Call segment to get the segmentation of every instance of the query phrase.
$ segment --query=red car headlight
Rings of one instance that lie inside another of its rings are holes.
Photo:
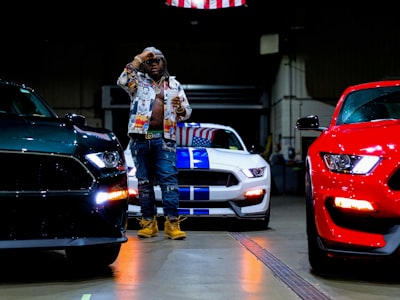
[[[326,166],[329,170],[333,172],[353,174],[368,174],[379,162],[381,158],[377,156],[365,155],[356,156],[358,155],[337,154],[329,153],[321,153],[321,156]]]

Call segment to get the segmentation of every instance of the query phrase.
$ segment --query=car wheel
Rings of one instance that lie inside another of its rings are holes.
[[[309,169],[306,172],[305,188],[306,200],[306,225],[308,244],[308,256],[310,265],[315,272],[322,272],[329,271],[331,262],[324,251],[319,247],[318,240],[318,235],[315,222],[314,209],[312,191],[311,183],[311,179],[309,173]]]
[[[271,204],[269,201],[269,205],[268,208],[265,212],[264,217],[264,219],[255,221],[254,226],[255,224],[254,229],[257,230],[265,230],[269,228],[270,218]]]
[[[84,247],[73,247],[65,249],[66,255],[68,260],[75,264],[83,265],[87,265],[106,266],[112,264],[117,258],[120,252],[121,244],[116,244],[114,245],[88,246]]]
[[[260,225],[262,229],[268,229],[269,227],[270,220],[271,206],[271,202],[270,200],[268,208],[265,213],[265,217],[264,220],[262,220]]]

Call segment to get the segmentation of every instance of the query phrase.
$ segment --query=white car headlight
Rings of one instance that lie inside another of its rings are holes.
[[[343,154],[321,153],[322,157],[328,169],[334,172],[342,173],[355,174],[367,174],[379,163],[380,159],[378,156],[360,155],[361,156]]]
[[[93,153],[86,155],[86,158],[96,166],[100,168],[114,168],[119,166],[120,162],[120,156],[118,152],[116,151],[109,152],[104,152]]]
[[[261,177],[263,176],[265,171],[265,167],[259,167],[261,168],[256,168],[244,169],[240,170],[245,174],[246,177],[251,178],[257,177]]]

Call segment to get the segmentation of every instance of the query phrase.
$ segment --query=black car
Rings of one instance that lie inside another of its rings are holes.
[[[122,243],[127,242],[126,230],[127,226],[128,192],[126,165],[123,148],[114,133],[106,129],[85,126],[85,116],[68,113],[63,118],[58,116],[45,100],[32,89],[24,85],[6,81],[0,79],[0,161],[2,172],[0,183],[0,250],[21,249],[64,250],[68,259],[74,262],[94,263],[98,265],[109,265],[117,259]]]

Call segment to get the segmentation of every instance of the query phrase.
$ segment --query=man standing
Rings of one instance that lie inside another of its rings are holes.
[[[128,63],[119,77],[116,83],[129,94],[131,100],[128,124],[129,145],[136,168],[136,173],[142,217],[139,223],[141,227],[137,234],[140,237],[146,238],[158,236],[157,213],[155,198],[154,186],[158,184],[161,189],[165,220],[164,227],[164,235],[171,239],[186,239],[186,233],[180,229],[180,222],[185,219],[178,215],[179,197],[179,192],[176,162],[176,122],[187,120],[191,115],[192,110],[180,82],[176,80],[175,76],[170,76],[167,70],[167,62],[162,52],[154,47],[147,47],[139,54],[135,56],[132,62]],[[139,106],[147,88],[147,113],[139,112]]]

